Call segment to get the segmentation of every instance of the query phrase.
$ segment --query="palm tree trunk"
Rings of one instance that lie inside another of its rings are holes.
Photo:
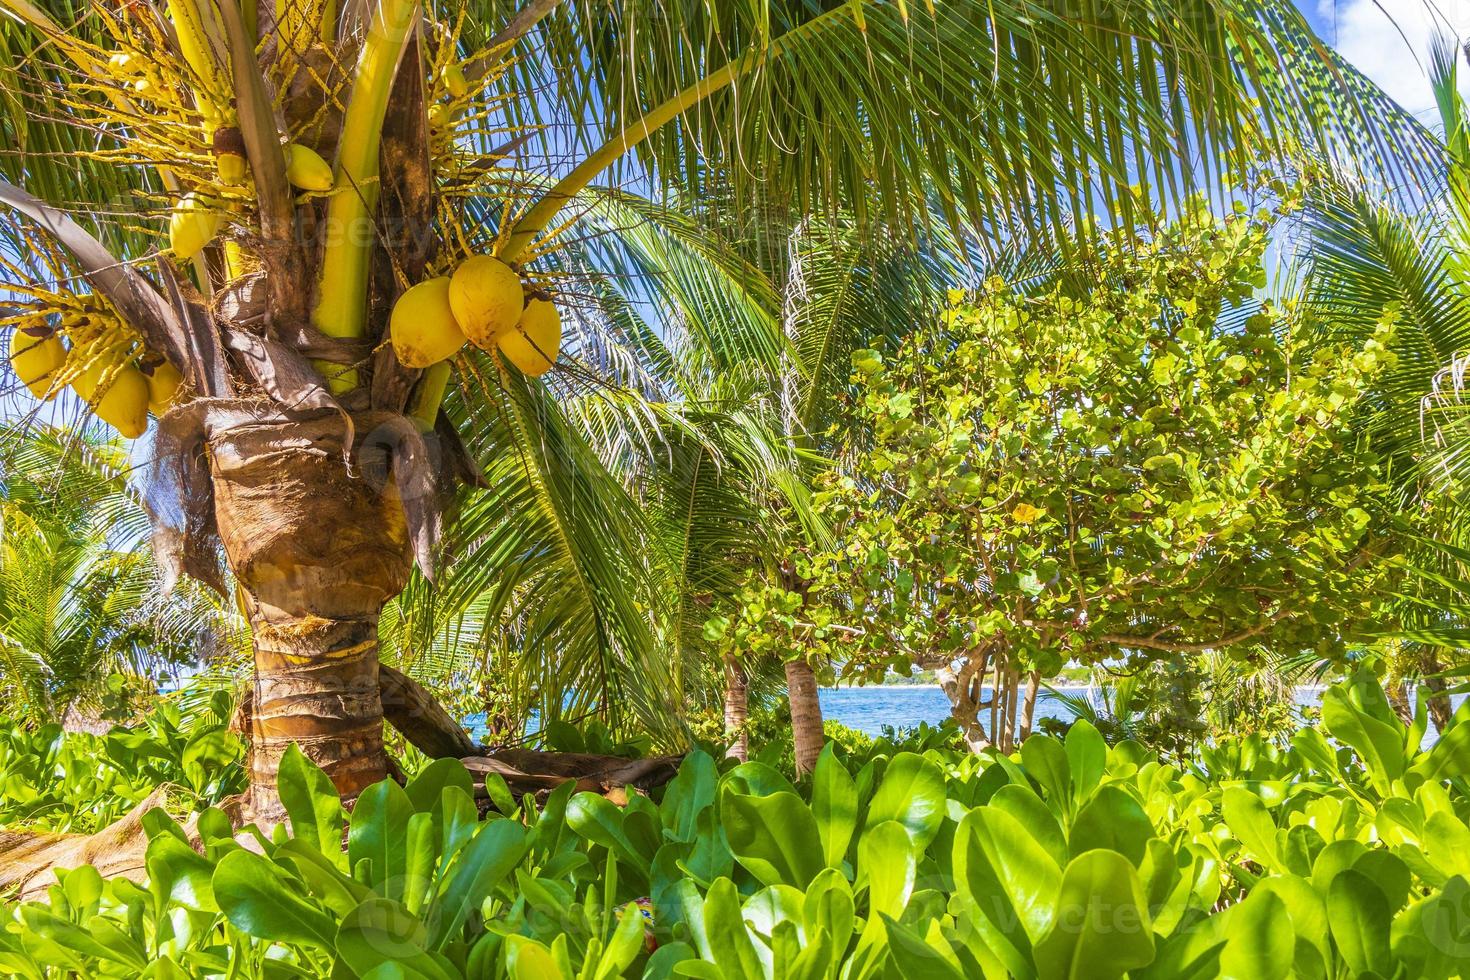
[[[1423,688],[1428,692],[1427,705],[1429,716],[1437,732],[1443,733],[1453,717],[1453,708],[1447,690],[1445,679],[1439,675],[1446,669],[1433,652],[1426,651],[1421,658],[1420,666]]]
[[[310,615],[268,621],[257,614],[251,618],[254,632],[255,708],[251,728],[251,763],[252,805],[259,816],[268,820],[278,802],[275,792],[278,763],[293,742],[326,773],[346,800],[387,776],[383,742],[383,708],[380,693],[377,617],[351,620],[326,619]]]
[[[807,774],[813,770],[824,745],[823,721],[814,672],[806,660],[799,657],[788,661],[785,666],[791,715],[797,775]]]
[[[388,774],[383,746],[377,626],[382,606],[402,589],[410,568],[410,548],[403,507],[391,482],[383,487],[346,467],[342,443],[346,430],[339,418],[306,422],[244,425],[215,434],[210,443],[216,522],[230,563],[245,594],[254,634],[255,675],[251,757],[251,806],[258,820],[269,822],[283,817],[275,779],[282,755],[293,742],[330,777],[342,797],[349,800]]]
[[[1414,712],[1409,701],[1406,682],[1401,679],[1390,679],[1385,685],[1385,693],[1390,704],[1401,721],[1406,725],[1412,725],[1414,717]]]
[[[743,668],[735,656],[726,655],[724,659],[726,686],[724,705],[724,721],[726,737],[731,741],[726,756],[743,762],[748,761],[748,736],[746,729],[748,714],[748,700],[747,679]]]

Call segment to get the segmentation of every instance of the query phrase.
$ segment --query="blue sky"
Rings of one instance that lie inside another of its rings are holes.
[[[1434,122],[1433,103],[1424,67],[1430,40],[1437,31],[1447,33],[1463,42],[1470,37],[1470,0],[1296,0],[1321,37],[1336,47],[1351,62],[1383,88],[1392,97],[1427,123]],[[1470,72],[1462,68],[1460,77],[1470,84]]]

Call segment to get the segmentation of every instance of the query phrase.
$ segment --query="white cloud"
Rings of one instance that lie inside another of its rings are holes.
[[[1341,54],[1382,88],[1391,97],[1430,125],[1438,120],[1427,74],[1431,39],[1437,33],[1446,33],[1463,42],[1470,38],[1470,0],[1318,0],[1318,22],[1326,39],[1334,39]],[[1470,93],[1470,73],[1462,59],[1460,67],[1461,89]]]

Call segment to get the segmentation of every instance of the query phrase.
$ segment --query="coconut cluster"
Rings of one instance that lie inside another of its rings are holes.
[[[156,356],[144,358],[144,364],[127,357],[119,360],[95,359],[70,381],[70,386],[89,406],[96,415],[126,438],[137,439],[146,431],[149,412],[160,417],[176,399],[182,380],[180,372],[168,361]],[[52,399],[64,386],[61,382],[70,355],[58,332],[45,325],[20,326],[11,332],[8,356],[11,369],[37,400]]]
[[[410,368],[427,368],[456,354],[468,342],[486,351],[496,349],[527,376],[537,377],[550,370],[559,352],[563,327],[556,306],[548,297],[527,289],[514,269],[494,256],[474,255],[462,262],[451,275],[427,280],[405,291],[394,306],[390,320],[390,337],[399,362]]]

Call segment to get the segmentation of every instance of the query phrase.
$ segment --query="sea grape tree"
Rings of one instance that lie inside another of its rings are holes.
[[[1393,324],[1385,320],[1361,349],[1307,348],[1292,308],[1257,296],[1267,280],[1262,262],[1274,216],[1239,208],[1221,224],[1199,208],[1135,247],[1108,242],[1078,290],[1065,272],[1045,288],[1028,292],[993,280],[975,297],[956,296],[941,322],[916,332],[894,352],[864,351],[853,357],[860,394],[853,410],[874,432],[874,443],[831,481],[818,501],[841,535],[838,549],[808,560],[826,595],[850,602],[846,673],[860,679],[915,665],[939,669],[954,712],[974,744],[1010,745],[1017,726],[1027,731],[1038,680],[1070,661],[1093,663],[1227,650],[1246,656],[1261,645],[1336,654],[1372,612],[1382,553],[1391,545],[1379,462],[1350,422],[1364,388],[1391,358],[1384,348]]]

